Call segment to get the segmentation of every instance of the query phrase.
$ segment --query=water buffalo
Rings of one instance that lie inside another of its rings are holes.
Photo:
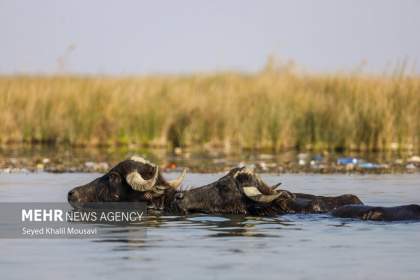
[[[184,214],[195,213],[241,214],[242,215],[272,215],[292,213],[321,213],[328,212],[342,205],[355,204],[360,204],[361,202],[355,195],[343,195],[335,197],[328,197],[297,193],[292,193],[285,190],[281,190],[277,185],[269,187],[257,174],[245,168],[234,168],[217,181],[210,184],[187,191],[179,191],[174,194],[175,199],[170,199],[166,207],[172,211]]]
[[[359,215],[360,209],[367,209],[357,196],[349,194],[334,197],[318,196],[308,194],[294,193],[279,188],[279,184],[274,186],[269,186],[254,172],[245,168],[234,168],[218,180],[208,185],[184,191],[179,188],[186,174],[185,170],[177,179],[170,181],[166,180],[160,172],[158,166],[139,157],[133,157],[119,163],[104,175],[85,185],[74,188],[68,194],[68,202],[77,208],[93,202],[145,202],[150,209],[173,214],[205,213],[212,214],[233,214],[265,216],[292,213],[324,213],[329,212],[338,217],[374,219],[394,220],[397,216],[418,217],[400,209],[381,210],[384,214]],[[399,211],[399,215],[393,215],[389,213]],[[420,213],[419,209],[410,211]]]
[[[412,205],[407,205],[391,207],[380,207],[360,205],[346,205],[333,210],[332,215],[336,217],[346,218],[350,218],[366,220],[387,221],[414,220],[420,220],[420,205],[410,204]]]

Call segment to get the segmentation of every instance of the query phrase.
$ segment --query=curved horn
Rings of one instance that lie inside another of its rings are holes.
[[[254,201],[260,203],[270,203],[277,198],[282,195],[282,192],[270,195],[265,195],[260,192],[255,186],[249,186],[247,187],[243,187],[244,194],[249,198]]]
[[[274,189],[283,184],[281,183],[283,182],[280,182],[270,187],[272,188],[273,189]]]
[[[126,180],[127,182],[134,190],[143,192],[148,191],[150,191],[154,186],[157,180],[159,172],[159,170],[158,166],[156,166],[155,173],[151,179],[147,180],[143,179],[143,177],[136,171],[134,171],[130,173],[126,176]]]
[[[270,187],[272,191],[280,191],[280,190],[279,186],[283,184],[280,182]]]
[[[169,181],[168,180],[168,184],[173,188],[176,189],[180,186],[186,175],[187,171],[188,170],[184,169],[181,175],[177,178],[173,180]]]

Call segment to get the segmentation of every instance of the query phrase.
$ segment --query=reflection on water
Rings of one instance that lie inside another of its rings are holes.
[[[3,275],[7,275],[7,279],[69,279],[82,278],[119,279],[123,278],[156,279],[282,279],[337,279],[401,279],[417,279],[420,274],[418,263],[420,248],[420,222],[368,222],[333,218],[325,214],[271,217],[210,216],[206,215],[146,217],[141,223],[127,226],[101,225],[104,230],[98,240],[0,240],[0,268]],[[263,179],[270,183],[281,181],[292,191],[334,195],[344,193],[353,193],[369,204],[392,205],[410,203],[420,203],[420,174],[406,175],[285,175],[279,176],[263,175]],[[0,201],[64,201],[66,192],[73,186],[90,180],[98,174],[3,174],[0,178]],[[203,185],[218,178],[221,174],[190,174],[186,180],[186,185]]]

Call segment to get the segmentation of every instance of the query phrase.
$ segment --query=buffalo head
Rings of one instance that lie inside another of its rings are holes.
[[[190,213],[205,213],[255,215],[279,214],[283,212],[281,202],[293,198],[293,194],[286,191],[279,190],[276,186],[270,187],[263,182],[261,178],[252,171],[245,168],[234,168],[226,175],[217,181],[205,186],[185,191],[178,191],[175,196],[171,205],[172,209],[185,214]]]
[[[68,200],[71,205],[77,207],[82,207],[90,203],[103,202],[129,202],[148,201],[152,202],[164,196],[165,192],[172,191],[172,192],[180,186],[186,174],[185,169],[180,177],[171,181],[165,180],[161,174],[157,165],[151,163],[140,157],[133,157],[119,163],[104,175],[85,185],[76,187],[68,192]]]

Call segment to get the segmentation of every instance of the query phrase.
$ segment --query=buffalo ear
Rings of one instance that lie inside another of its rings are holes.
[[[119,173],[115,172],[110,172],[109,175],[109,179],[110,185],[114,187],[115,186],[117,186],[121,184],[122,180],[122,179]]]

